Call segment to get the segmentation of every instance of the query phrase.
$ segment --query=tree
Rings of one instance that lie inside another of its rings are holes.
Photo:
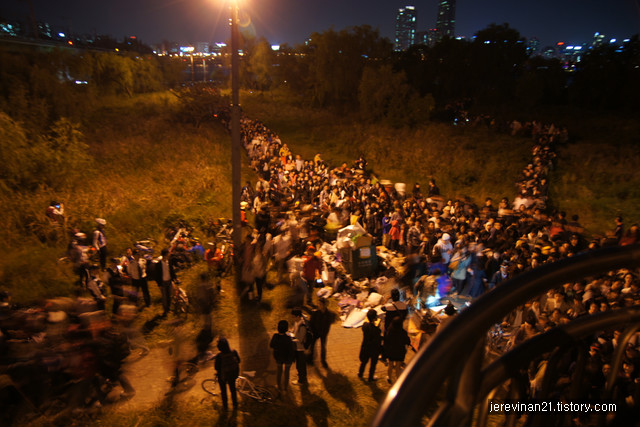
[[[133,81],[134,85],[134,92],[139,93],[144,93],[156,91],[163,89],[163,77],[158,63],[155,56],[151,55],[143,57],[129,57],[132,64]]]
[[[87,146],[83,141],[83,136],[77,125],[65,118],[57,120],[47,134],[29,137],[21,124],[13,120],[6,114],[0,112],[0,156],[6,161],[0,162],[0,191],[31,191],[43,185],[56,188],[67,186],[86,172],[91,161]]]
[[[428,121],[430,112],[434,109],[434,103],[432,95],[422,96],[407,84],[404,72],[394,72],[391,65],[383,65],[378,68],[369,66],[365,68],[359,88],[360,113],[364,120],[377,122],[384,121],[395,127],[410,126]]]
[[[228,98],[222,95],[219,90],[207,83],[198,83],[178,89],[171,92],[177,96],[180,102],[180,108],[178,114],[179,120],[191,123],[198,127],[205,122],[214,120],[216,114],[228,106],[230,102]]]
[[[357,104],[359,86],[365,64],[372,61],[383,61],[389,59],[392,53],[392,45],[388,40],[380,37],[379,32],[366,25],[365,26],[353,27],[337,32],[332,29],[323,33],[313,33],[310,38],[309,43],[302,49],[306,70],[308,74],[309,93],[313,104],[321,106],[353,106]]]
[[[248,59],[248,68],[251,75],[252,87],[261,91],[269,89],[273,80],[272,73],[275,54],[266,39],[262,38],[253,48]]]
[[[518,31],[512,28],[506,23],[500,25],[493,23],[486,28],[477,32],[474,40],[471,60],[473,68],[481,85],[480,90],[476,95],[480,102],[491,103],[505,102],[512,98],[516,81],[523,65],[527,58],[525,41]]]
[[[168,56],[156,57],[156,62],[159,67],[163,83],[167,88],[173,88],[179,85],[184,79],[184,74],[186,67],[186,65],[181,58],[177,58]]]
[[[132,96],[134,92],[134,76],[132,62],[130,58],[110,53],[99,53],[92,56],[92,73],[91,77],[92,83],[97,85],[103,93],[110,94],[125,94],[128,96]]]
[[[607,44],[588,51],[584,56],[570,88],[570,94],[572,102],[579,105],[588,105],[595,108],[608,109],[629,108],[636,109],[640,108],[640,38],[636,35],[621,47],[613,44]]]
[[[273,71],[273,86],[287,89],[293,95],[304,97],[310,86],[308,75],[306,71],[306,65],[299,55],[299,51],[287,45],[281,45],[275,59],[277,65]]]
[[[558,104],[566,101],[565,88],[567,81],[566,74],[562,69],[560,61],[556,59],[546,59],[540,56],[533,56],[526,61],[523,72],[516,84],[515,91],[515,95],[520,105],[527,107],[531,107],[542,105]]]

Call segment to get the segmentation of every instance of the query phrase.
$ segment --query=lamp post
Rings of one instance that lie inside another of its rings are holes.
[[[241,243],[241,216],[240,209],[241,187],[241,154],[240,125],[239,84],[239,55],[238,51],[239,45],[238,16],[238,0],[231,0],[231,53],[232,93],[231,116],[232,156],[232,194],[233,236],[235,260],[236,266],[238,265],[240,245]],[[236,280],[238,281],[240,276],[239,272],[236,272]]]

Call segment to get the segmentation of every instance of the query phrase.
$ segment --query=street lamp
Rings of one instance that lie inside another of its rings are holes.
[[[232,211],[233,229],[233,240],[235,248],[235,264],[238,265],[240,245],[241,243],[241,214],[240,209],[241,187],[241,155],[240,122],[239,87],[239,51],[238,8],[238,0],[231,0],[231,53],[232,93],[231,116],[232,156],[232,201],[233,207]],[[239,272],[236,272],[236,280],[238,281],[240,276]]]

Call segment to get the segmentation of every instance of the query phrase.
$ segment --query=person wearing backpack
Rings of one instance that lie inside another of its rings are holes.
[[[395,317],[400,317],[402,322],[406,319],[408,312],[408,307],[406,303],[400,301],[400,290],[394,287],[391,291],[391,299],[382,307],[382,311],[386,313],[385,318],[384,326],[386,331]]]
[[[278,390],[282,390],[287,391],[289,383],[290,369],[292,364],[296,357],[297,347],[291,336],[287,334],[289,326],[288,320],[282,320],[278,322],[277,330],[278,332],[274,334],[269,345],[273,350],[273,355],[276,362],[277,370],[277,384]]]
[[[292,332],[295,345],[296,343],[296,367],[298,375],[298,380],[292,382],[292,384],[304,386],[308,385],[306,364],[305,347],[307,332],[309,332],[309,328],[300,309],[294,309],[291,313],[294,318],[294,323]]]
[[[236,410],[238,405],[236,386],[235,382],[239,374],[239,367],[240,359],[236,350],[232,350],[226,338],[222,337],[218,339],[217,347],[220,352],[215,358],[215,367],[221,392],[223,410],[228,410],[227,385],[231,395],[234,410]]]

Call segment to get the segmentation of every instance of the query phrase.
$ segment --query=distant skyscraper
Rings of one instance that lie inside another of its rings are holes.
[[[598,32],[597,31],[594,35],[594,37],[591,46],[592,48],[598,47],[604,44],[605,42],[605,35]]]
[[[538,55],[540,51],[540,41],[537,37],[533,37],[529,39],[528,38],[526,50],[529,55]]]
[[[415,44],[419,44],[429,46],[433,46],[437,41],[437,30],[434,28],[424,31],[416,33],[416,37]]]
[[[455,22],[456,0],[439,0],[438,15],[436,23],[436,28],[440,39],[446,36],[453,38],[455,37]]]
[[[399,9],[396,18],[395,45],[395,51],[402,51],[406,50],[416,42],[416,28],[417,12],[414,6],[407,6]]]

